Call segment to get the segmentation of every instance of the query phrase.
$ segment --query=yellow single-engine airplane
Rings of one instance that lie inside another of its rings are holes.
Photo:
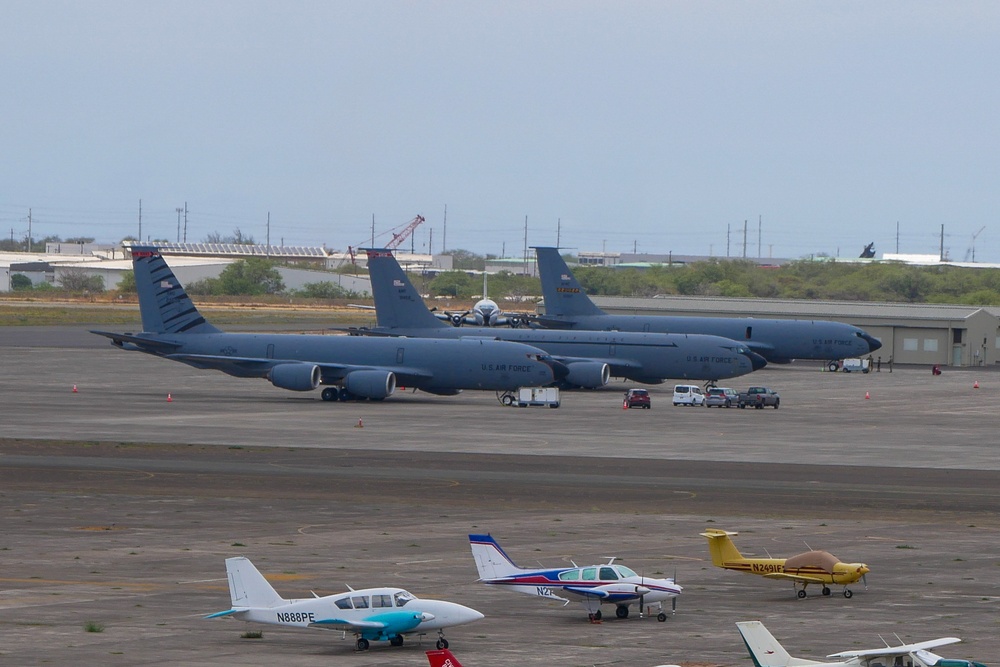
[[[829,585],[844,585],[844,598],[850,598],[854,593],[846,586],[864,578],[870,570],[865,563],[844,563],[830,553],[823,551],[810,551],[788,558],[745,558],[730,539],[739,533],[715,529],[709,529],[700,534],[707,538],[713,563],[716,567],[759,575],[765,578],[791,580],[799,598],[806,598],[806,588],[810,583],[821,584],[824,597],[832,594]]]

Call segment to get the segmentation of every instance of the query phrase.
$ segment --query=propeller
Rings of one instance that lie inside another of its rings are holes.
[[[866,591],[868,590],[867,577],[867,573],[863,573],[865,574],[862,574],[862,580],[865,587]]]
[[[449,317],[451,324],[455,327],[459,327],[462,325],[464,317],[464,313],[460,314],[450,314]]]

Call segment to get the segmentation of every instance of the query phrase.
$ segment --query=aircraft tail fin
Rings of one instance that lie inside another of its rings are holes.
[[[220,330],[208,323],[199,312],[156,247],[144,246],[131,246],[134,275],[139,302],[143,331],[149,333],[216,333]]]
[[[742,555],[731,540],[731,536],[737,535],[739,533],[729,531],[714,529],[709,529],[700,534],[708,539],[710,553],[712,558],[713,564],[718,567],[724,567],[724,563],[728,561],[737,561],[743,559]]]
[[[374,299],[378,327],[389,328],[448,328],[447,324],[437,319],[424,303],[419,293],[412,284],[390,250],[386,249],[367,249],[367,261]]]
[[[569,317],[604,315],[604,311],[597,307],[583,289],[560,254],[557,247],[535,247],[539,272],[543,295],[546,316]]]
[[[816,661],[792,657],[760,621],[736,622],[755,667],[804,667],[808,665],[821,664]]]
[[[231,603],[234,608],[239,607],[266,608],[278,606],[288,603],[275,590],[247,557],[234,557],[226,559],[226,565],[231,596]]]
[[[463,667],[456,657],[447,649],[441,650],[431,650],[425,652],[429,662],[430,667]]]
[[[505,552],[491,535],[470,534],[469,537],[471,549],[475,560],[480,580],[491,580],[505,577],[516,574],[522,571]]]

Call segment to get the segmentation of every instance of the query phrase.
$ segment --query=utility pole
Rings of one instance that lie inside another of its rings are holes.
[[[28,225],[28,231],[27,252],[31,252],[32,242],[32,210],[33,209],[29,208]]]
[[[745,260],[747,256],[747,221],[746,218],[744,222],[743,239],[743,251],[742,256]]]
[[[429,233],[429,243],[428,250],[429,248],[429,253],[433,258],[433,228],[430,228]]]
[[[184,209],[180,207],[176,207],[175,210],[177,213],[177,243],[180,243],[181,239],[181,215]]]
[[[941,226],[940,239],[939,259],[943,262],[945,257],[944,254],[944,225],[942,222]]]
[[[269,210],[267,214],[266,233],[266,256],[269,260],[270,256],[270,213]]]
[[[528,270],[528,256],[527,252],[528,246],[527,238],[528,232],[528,217],[526,214],[524,225],[523,257],[524,265],[524,275],[529,275]]]
[[[187,203],[185,200],[184,207],[184,213],[183,242],[186,243],[187,224],[188,220],[188,210]]]
[[[561,235],[561,218],[557,218],[557,240],[556,245],[557,249],[560,245]]]

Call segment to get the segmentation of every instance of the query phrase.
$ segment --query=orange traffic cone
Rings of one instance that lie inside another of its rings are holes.
[[[173,401],[172,397],[170,393],[168,393],[167,399],[166,399],[168,403]]]
[[[72,393],[78,393],[78,390],[77,385],[74,384],[72,388]]]
[[[355,428],[363,428],[364,426],[361,418],[359,418]]]
[[[973,387],[974,389],[978,389],[979,388],[979,384],[977,379],[974,383]],[[74,387],[74,392],[75,390],[75,385]]]
[[[870,394],[867,390],[865,396],[866,401],[870,399]]]

